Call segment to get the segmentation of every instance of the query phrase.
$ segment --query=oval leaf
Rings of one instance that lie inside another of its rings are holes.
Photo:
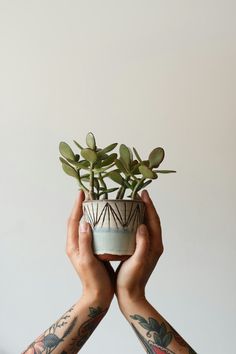
[[[62,163],[62,167],[65,173],[70,176],[77,178],[78,178],[78,175],[76,170],[72,167],[64,163]]]
[[[133,150],[136,157],[139,162],[142,162],[142,160],[136,149],[133,147]]]
[[[149,163],[151,168],[156,167],[158,167],[163,160],[165,155],[164,150],[164,149],[160,147],[153,149],[149,156]]]
[[[63,158],[61,157],[59,157],[60,161],[65,164],[69,166],[70,166],[69,162]]]
[[[139,168],[140,173],[142,174],[144,178],[153,179],[157,178],[157,176],[151,169],[144,165],[140,165]]]
[[[176,171],[174,170],[154,170],[154,172],[159,173],[165,174],[172,173],[176,173]]]
[[[95,151],[94,151],[89,148],[85,148],[87,149],[82,149],[81,152],[81,154],[85,160],[89,161],[90,163],[94,163],[97,159],[97,155]]]
[[[94,133],[89,132],[86,137],[86,143],[89,148],[93,150],[97,149],[96,148],[96,143],[95,138],[93,134]]]
[[[130,152],[129,148],[126,145],[122,144],[120,146],[120,158],[124,165],[128,171],[130,170],[131,158],[132,158]]]
[[[112,151],[118,144],[119,143],[115,143],[111,144],[108,146],[104,148],[99,151],[99,155],[103,155],[107,153],[108,152]]]
[[[152,181],[153,180],[149,180],[145,182],[140,185],[139,186],[137,190],[137,192],[144,188],[146,188]]]
[[[118,154],[114,153],[107,157],[104,161],[103,161],[101,165],[103,166],[107,166],[111,164],[116,160],[117,156],[117,155]]]
[[[112,171],[108,173],[107,176],[113,180],[115,182],[121,185],[123,185],[123,181],[124,181],[122,177],[119,172],[115,171]]]
[[[115,163],[120,172],[125,173],[123,174],[127,174],[128,171],[126,169],[122,161],[118,159],[117,158]]]
[[[67,159],[75,160],[75,156],[72,150],[68,144],[64,142],[60,142],[59,146],[59,150],[62,156]]]

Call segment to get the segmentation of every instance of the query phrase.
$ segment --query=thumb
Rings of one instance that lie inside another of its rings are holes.
[[[84,256],[93,256],[92,241],[92,234],[90,225],[86,222],[81,220],[79,227],[79,253]]]
[[[149,249],[149,234],[146,225],[142,224],[138,227],[136,234],[136,247],[133,257],[139,260],[139,261],[145,259],[145,257],[147,257]]]

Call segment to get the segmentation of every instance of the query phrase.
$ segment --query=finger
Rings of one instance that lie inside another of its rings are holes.
[[[69,218],[70,219],[78,221],[80,220],[83,214],[82,204],[84,200],[85,196],[83,191],[81,189],[78,193],[75,203]]]
[[[79,230],[79,254],[81,259],[89,261],[89,260],[94,259],[95,259],[92,247],[92,234],[90,225],[86,222],[85,221],[81,221],[80,223]]]
[[[70,257],[74,251],[78,253],[78,247],[79,249],[78,240],[78,233],[79,221],[81,218],[83,213],[82,210],[82,203],[84,199],[84,193],[83,191],[79,191],[75,202],[72,211],[68,220],[67,233],[67,237],[66,248],[68,256]]]
[[[155,249],[159,250],[163,249],[160,219],[157,213],[153,203],[147,191],[143,190],[141,195],[142,199],[145,204],[145,221],[149,231],[150,235],[150,241],[152,245]]]
[[[140,261],[140,260],[143,261],[147,258],[149,249],[149,234],[146,225],[142,224],[138,227],[136,234],[136,246],[135,251],[132,257],[137,260]]]

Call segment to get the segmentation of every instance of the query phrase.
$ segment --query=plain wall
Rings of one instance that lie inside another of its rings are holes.
[[[66,223],[77,192],[77,184],[62,172],[58,158],[58,143],[62,140],[72,143],[73,138],[83,143],[87,132],[93,131],[99,145],[104,146],[115,141],[134,146],[145,156],[155,146],[163,146],[167,152],[163,168],[177,169],[177,174],[162,176],[148,188],[161,216],[165,251],[149,282],[146,295],[152,303],[200,354],[235,352],[235,269],[236,265],[235,218],[235,188],[236,72],[236,2],[227,0],[125,1],[0,0],[0,149],[1,153],[0,182],[0,209],[1,213],[0,232],[0,311],[1,315],[0,354],[18,354],[78,299],[81,293],[80,281],[65,254]],[[111,309],[83,349],[83,353],[142,353],[143,349],[128,324],[119,311],[114,298]]]

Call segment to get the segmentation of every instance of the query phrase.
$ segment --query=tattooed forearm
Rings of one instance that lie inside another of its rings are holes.
[[[131,316],[130,316],[133,320],[137,321],[140,326],[146,330],[145,336],[144,334],[143,336],[133,323],[131,324],[136,334],[140,340],[146,350],[147,354],[164,354],[162,353],[171,354],[176,354],[180,352],[179,348],[175,350],[175,347],[182,348],[180,353],[197,354],[172,327],[168,324],[169,328],[168,330],[167,326],[164,321],[160,322],[153,318],[149,317],[147,321],[144,317],[136,314]],[[175,344],[173,343],[175,340]]]
[[[99,307],[95,308],[90,306],[89,310],[89,314],[88,315],[89,319],[81,325],[79,329],[78,328],[77,336],[73,339],[72,340],[70,352],[72,354],[77,353],[82,347],[87,340],[95,329],[104,316],[106,314],[107,310],[103,310]]]
[[[71,333],[75,326],[77,321],[77,317],[71,318],[71,313],[74,307],[74,306],[70,309],[58,320],[47,330],[28,347],[22,354],[35,354],[35,353],[39,354],[43,353],[48,354],[52,353],[55,348]],[[65,353],[65,351],[61,353]]]
[[[81,315],[77,316],[74,306],[68,311],[46,331],[29,346],[22,354],[48,354],[52,353],[59,354],[73,354],[77,353],[82,347],[104,316],[108,310],[103,310],[99,307],[89,307],[89,312],[87,312],[87,309],[82,309]]]

